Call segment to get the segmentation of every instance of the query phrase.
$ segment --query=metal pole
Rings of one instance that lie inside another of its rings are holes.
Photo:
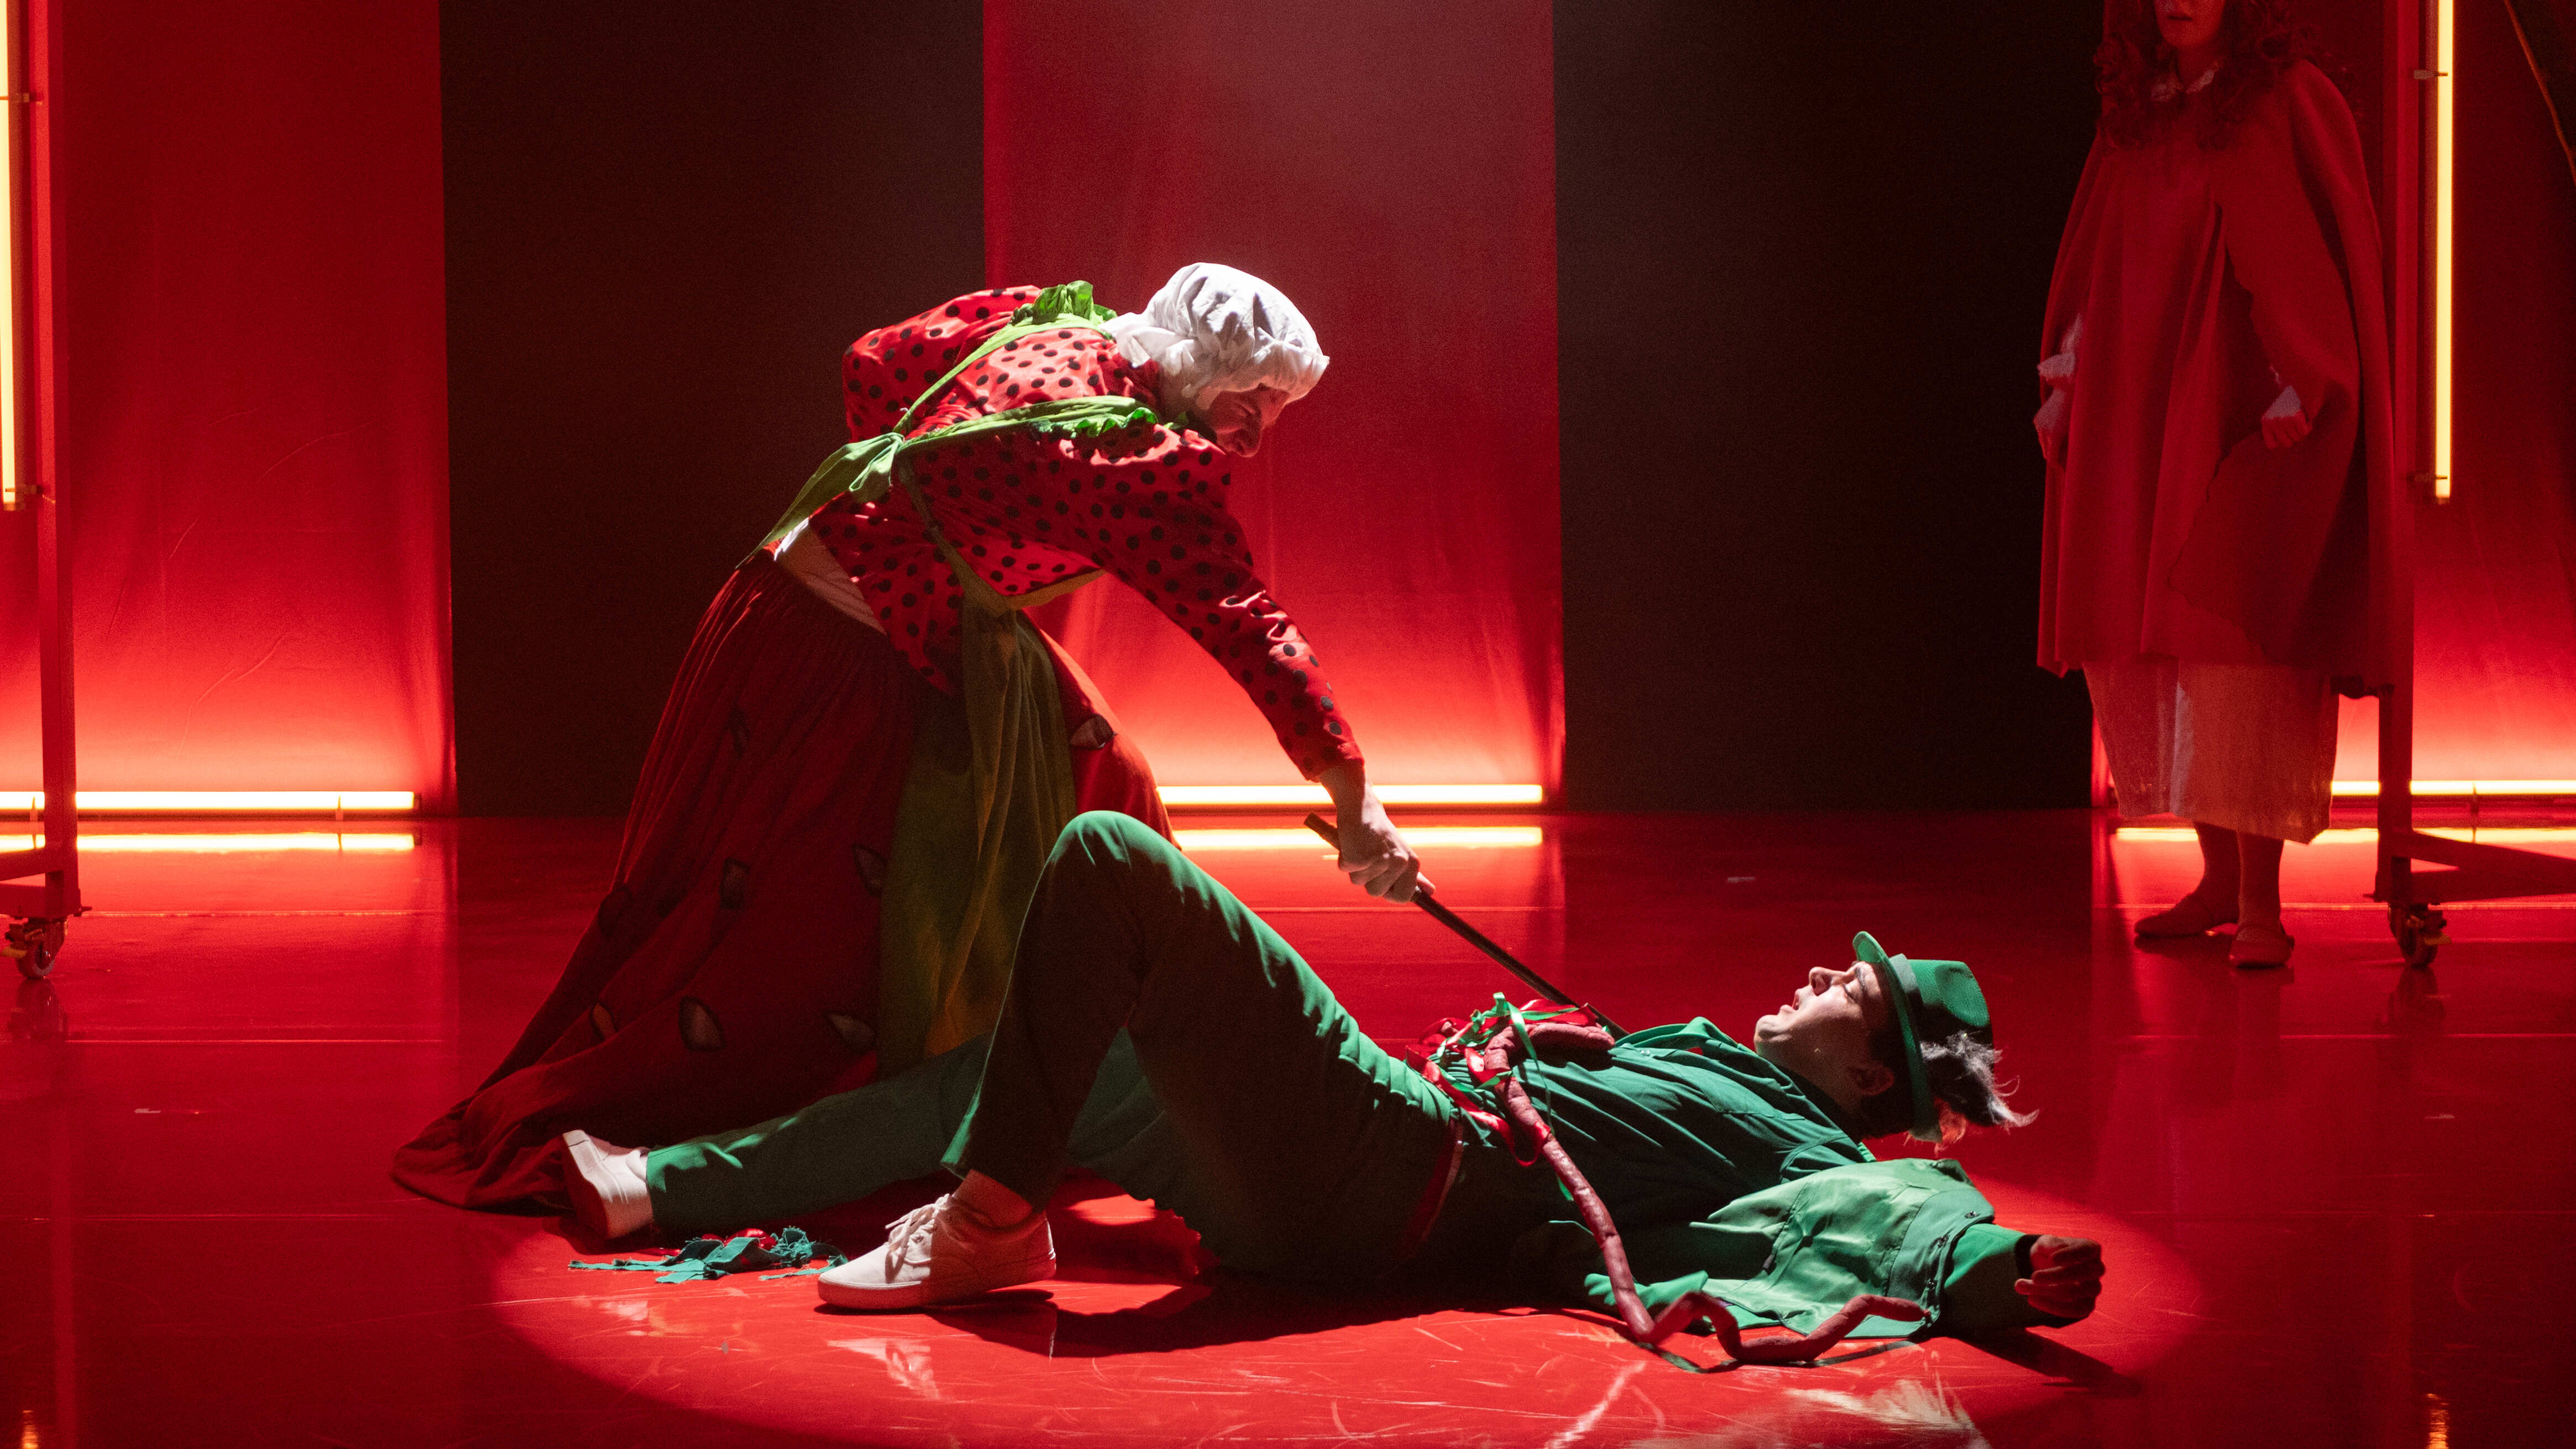
[[[59,425],[62,369],[60,219],[55,202],[52,100],[59,82],[61,45],[58,0],[34,0],[27,7],[24,71],[31,100],[26,106],[27,250],[32,264],[29,285],[34,393],[31,435],[40,497],[38,555],[41,723],[45,794],[44,831],[47,846],[60,851],[55,869],[47,874],[48,916],[60,920],[79,912],[71,571],[66,565],[62,453]]]
[[[2390,48],[2385,167],[2390,210],[2393,418],[2398,455],[2405,463],[2409,479],[2394,507],[2371,520],[2387,589],[2377,607],[2392,669],[2390,689],[2379,701],[2377,828],[2378,877],[2374,895],[2393,906],[2411,901],[2411,859],[2404,853],[2412,827],[2412,727],[2414,682],[2415,502],[2433,473],[2431,349],[2433,345],[2438,115],[2432,103],[2440,0],[2388,0],[2385,30]]]

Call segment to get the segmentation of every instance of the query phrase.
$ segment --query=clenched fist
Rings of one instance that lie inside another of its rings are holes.
[[[2101,1290],[2105,1270],[2100,1245],[2093,1240],[2042,1235],[2038,1237],[2031,1250],[2031,1277],[2016,1280],[2015,1287],[2039,1312],[2061,1319],[2080,1320],[2092,1313]]]

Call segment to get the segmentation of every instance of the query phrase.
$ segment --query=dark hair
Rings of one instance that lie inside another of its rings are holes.
[[[1971,1125],[2010,1128],[2026,1125],[2036,1114],[2017,1112],[2009,1104],[2010,1087],[1998,1084],[1994,1075],[2000,1050],[1962,1031],[1943,1038],[1924,1040],[1918,1043],[1928,1082],[1939,1109],[1939,1140],[1945,1144],[1958,1140]],[[1863,1101],[1858,1114],[1864,1137],[1873,1138],[1910,1131],[1913,1121],[1908,1072],[1901,1054],[1901,1039],[1892,1019],[1872,1032],[1870,1044],[1874,1055],[1895,1074],[1896,1085]]]
[[[2342,88],[2346,81],[2311,27],[2292,19],[2288,0],[2226,0],[2219,34],[2223,57],[2210,84],[2197,94],[2170,89],[2160,97],[2158,87],[2174,80],[2174,58],[2157,25],[2153,0],[2105,0],[2103,37],[2093,59],[2102,98],[2100,133],[2115,146],[2133,146],[2153,141],[2188,114],[2196,120],[2202,146],[2223,146],[2253,101],[2271,88],[2294,63],[2304,60],[2316,65]]]

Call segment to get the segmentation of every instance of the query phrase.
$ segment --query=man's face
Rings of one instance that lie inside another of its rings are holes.
[[[1284,390],[1267,385],[1251,389],[1210,394],[1201,398],[1196,409],[1215,441],[1229,453],[1248,457],[1257,452],[1263,436],[1289,400]]]
[[[1888,1024],[1890,1007],[1875,969],[1856,963],[1841,969],[1814,968],[1788,1002],[1755,1022],[1754,1047],[1762,1057],[1821,1086],[1846,1105],[1893,1085],[1893,1072],[1871,1051],[1871,1036]]]

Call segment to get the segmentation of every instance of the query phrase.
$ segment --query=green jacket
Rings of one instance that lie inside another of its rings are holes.
[[[2061,1322],[2033,1311],[2011,1284],[2027,1271],[2027,1235],[1995,1226],[1992,1208],[1954,1161],[1908,1158],[1876,1161],[1856,1136],[1856,1125],[1807,1084],[1703,1020],[1634,1032],[1609,1051],[1558,1061],[1525,1060],[1518,1069],[1532,1100],[1612,1213],[1650,1312],[1696,1290],[1726,1299],[1742,1323],[1780,1323],[1804,1333],[1858,1293],[1885,1294],[1920,1302],[1932,1316],[1923,1326],[1872,1319],[1855,1332],[1861,1337]],[[1563,1213],[1526,1232],[1511,1248],[1515,1275],[1529,1287],[1616,1311],[1597,1245],[1566,1203]]]

